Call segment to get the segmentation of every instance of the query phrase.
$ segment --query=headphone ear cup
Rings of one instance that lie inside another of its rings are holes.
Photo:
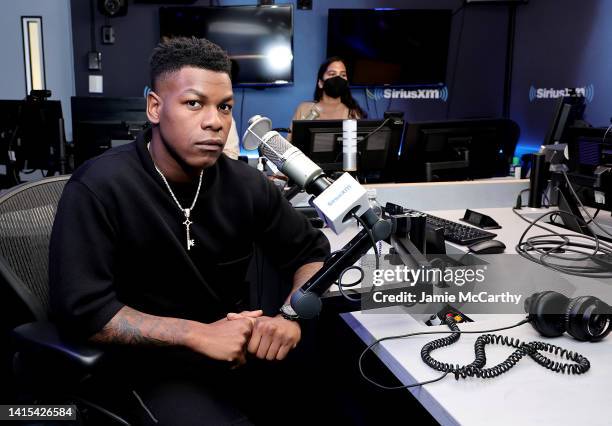
[[[582,296],[570,300],[564,318],[565,326],[569,334],[576,339],[583,341],[598,341],[610,333],[612,326],[610,322],[610,307],[596,297],[590,296]]]
[[[566,327],[564,319],[564,314],[567,310],[569,299],[565,296],[557,292],[551,291],[545,291],[530,296],[525,302],[525,309],[529,315],[529,319],[533,327],[542,335],[546,337],[556,337],[560,336],[566,331]]]

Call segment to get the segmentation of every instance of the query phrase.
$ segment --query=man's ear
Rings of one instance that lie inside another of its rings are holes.
[[[147,107],[146,111],[149,122],[153,124],[158,124],[160,120],[159,119],[161,104],[162,100],[155,92],[149,91],[147,95]]]

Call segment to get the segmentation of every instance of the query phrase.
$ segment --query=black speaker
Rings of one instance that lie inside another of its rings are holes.
[[[313,5],[313,1],[311,0],[298,0],[297,3],[297,8],[300,10],[312,10]]]
[[[471,4],[475,4],[479,5],[486,4],[497,4],[501,5],[518,4],[527,4],[529,0],[464,0],[464,4],[468,5]]]
[[[125,16],[127,13],[128,3],[127,5],[127,0],[98,0],[98,9],[100,13],[106,16],[110,17]]]
[[[151,4],[192,4],[196,2],[198,0],[134,0],[134,3]]]
[[[530,177],[529,197],[528,206],[532,208],[540,208],[543,194],[546,188],[546,184],[548,179],[548,170],[546,166],[545,154],[536,153],[532,155]]]

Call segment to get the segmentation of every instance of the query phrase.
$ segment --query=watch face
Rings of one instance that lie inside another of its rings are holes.
[[[295,317],[297,317],[297,314],[290,304],[286,304],[281,307],[281,312],[288,316]]]

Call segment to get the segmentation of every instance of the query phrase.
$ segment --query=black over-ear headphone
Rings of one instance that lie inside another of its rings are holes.
[[[536,293],[526,299],[524,305],[525,310],[529,315],[529,321],[536,330],[545,337],[559,337],[566,331],[575,338],[582,341],[600,341],[612,331],[612,307],[596,297],[590,296],[583,296],[570,299],[564,295],[554,291]]]

